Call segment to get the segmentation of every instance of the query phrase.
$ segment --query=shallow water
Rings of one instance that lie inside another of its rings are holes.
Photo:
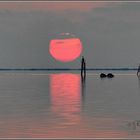
[[[140,136],[140,79],[136,76],[135,72],[128,73],[128,72],[119,73],[115,73],[115,77],[112,79],[104,78],[106,79],[100,79],[99,74],[93,72],[87,73],[86,79],[81,79],[81,76],[77,73],[60,73],[62,72],[56,73],[18,73],[10,72],[8,73],[0,73],[0,137],[3,138],[139,138]]]

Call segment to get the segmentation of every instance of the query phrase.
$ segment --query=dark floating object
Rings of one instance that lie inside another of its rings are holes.
[[[113,78],[115,76],[111,73],[108,73],[107,76],[109,78]]]
[[[102,73],[100,74],[100,78],[105,78],[106,76],[106,74]]]

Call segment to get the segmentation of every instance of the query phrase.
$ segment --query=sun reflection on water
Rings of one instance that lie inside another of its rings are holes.
[[[51,109],[52,113],[58,117],[59,118],[63,119],[63,125],[72,125],[76,124],[80,121],[81,103],[80,86],[80,76],[77,74],[70,74],[66,73],[68,74],[51,74],[50,77],[50,85],[51,103]]]

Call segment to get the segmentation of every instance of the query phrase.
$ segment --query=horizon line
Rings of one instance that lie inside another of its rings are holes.
[[[59,71],[60,71],[67,70],[65,71],[77,70],[78,71],[82,69],[80,68],[0,68],[0,71],[56,71],[54,70]],[[116,71],[114,70],[118,71],[116,70],[120,71],[118,70],[127,71],[138,70],[138,68],[132,67],[134,68],[125,67],[122,67],[118,68],[86,68],[87,71],[96,71],[100,70],[98,71],[103,70],[113,70]]]

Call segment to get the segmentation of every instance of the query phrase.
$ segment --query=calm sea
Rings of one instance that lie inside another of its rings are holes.
[[[106,78],[104,79],[100,79],[99,72],[93,71],[88,72],[85,79],[82,79],[78,71],[74,72],[67,72],[25,72],[1,72],[0,75],[0,138],[139,138],[140,136],[140,79],[136,75],[136,71],[128,71],[120,72],[114,71],[115,77],[111,79]],[[108,71],[104,72],[108,74]]]

